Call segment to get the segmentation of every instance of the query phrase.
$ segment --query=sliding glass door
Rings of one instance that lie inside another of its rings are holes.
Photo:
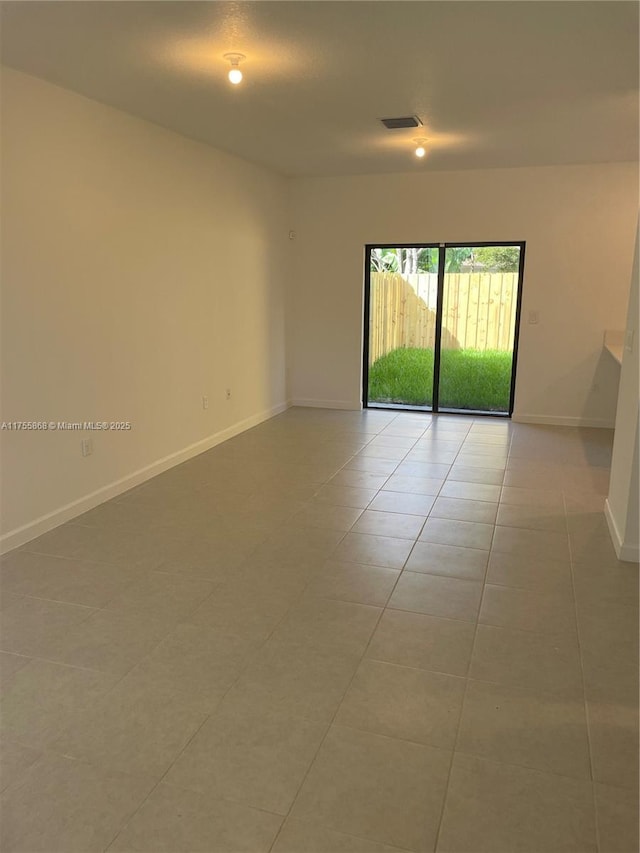
[[[435,245],[393,247],[371,247],[368,257],[368,393],[367,404],[389,408],[410,408],[431,409],[433,397],[434,355],[438,286],[438,268],[439,248]]]
[[[518,328],[525,243],[430,244],[387,246],[367,246],[365,274],[365,343],[363,401],[366,407],[417,409],[429,411],[465,412],[510,415],[513,409]]]

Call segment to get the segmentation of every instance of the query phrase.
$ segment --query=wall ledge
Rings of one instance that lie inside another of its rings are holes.
[[[122,478],[32,521],[27,524],[9,531],[0,537],[0,555],[22,545],[58,526],[154,477],[175,466],[210,449],[223,442],[281,413],[290,407],[291,403],[287,401],[257,413],[235,424],[156,461]]]
[[[621,561],[633,563],[640,563],[640,545],[637,543],[625,543],[621,536],[610,506],[608,497],[605,501],[604,513],[617,557]]]

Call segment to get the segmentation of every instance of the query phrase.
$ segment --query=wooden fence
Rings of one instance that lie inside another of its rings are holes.
[[[515,316],[518,277],[516,273],[446,273],[445,278],[443,309],[442,348],[471,348],[481,350],[512,350],[514,342]],[[372,273],[370,293],[370,337],[369,356],[371,364],[381,356],[399,347],[430,348],[434,346],[437,297],[437,276],[433,274],[401,275],[394,273]]]

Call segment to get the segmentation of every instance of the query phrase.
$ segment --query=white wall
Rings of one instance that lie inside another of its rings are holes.
[[[290,370],[290,397],[299,402],[358,408],[361,398],[361,374],[364,244],[369,243],[522,240],[527,242],[515,411],[514,417],[569,424],[613,426],[618,379],[616,366],[602,350],[603,330],[622,328],[626,311],[637,206],[637,168],[632,164],[424,173],[385,176],[301,179],[293,184],[292,206],[296,239],[291,287]],[[539,325],[526,325],[527,311],[540,311]]]
[[[639,280],[640,276],[638,235],[636,231],[636,243],[625,333],[626,345],[623,354],[616,419],[609,495],[605,510],[614,545],[620,559],[638,562],[640,554],[639,539],[639,479],[638,462],[640,375],[639,344]]]
[[[8,68],[2,78],[2,421],[132,421],[130,433],[1,432],[4,546],[16,545],[125,487],[104,488],[200,441],[200,451],[220,437],[264,418],[285,403],[284,279],[289,249],[287,234],[287,181],[268,171]],[[81,436],[93,437],[94,455],[81,458]],[[129,484],[181,459],[177,456],[129,480]],[[210,409],[202,411],[201,395],[209,395]],[[225,400],[225,388],[232,388],[232,400]]]

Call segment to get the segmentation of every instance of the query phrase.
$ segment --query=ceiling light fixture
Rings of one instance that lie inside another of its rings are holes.
[[[423,158],[426,153],[426,144],[428,140],[425,138],[418,138],[413,140],[416,145],[415,156],[419,158]]]
[[[239,63],[245,59],[245,55],[238,53],[226,53],[223,58],[230,62],[231,67],[228,73],[228,78],[231,83],[235,85],[239,84],[243,78],[243,74],[239,67]]]

